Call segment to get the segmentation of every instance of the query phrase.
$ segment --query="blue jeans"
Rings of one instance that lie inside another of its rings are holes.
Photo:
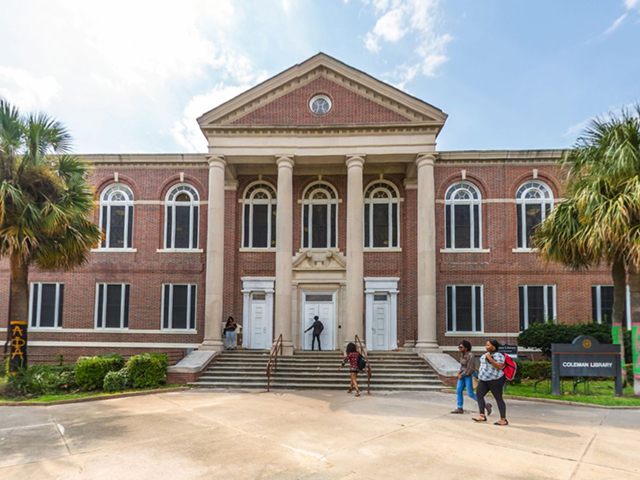
[[[235,348],[235,331],[229,331],[225,332],[226,336],[226,349]]]
[[[475,401],[477,401],[476,395],[473,391],[472,375],[471,375],[458,379],[457,388],[457,408],[463,408],[463,390],[466,388],[468,396]]]

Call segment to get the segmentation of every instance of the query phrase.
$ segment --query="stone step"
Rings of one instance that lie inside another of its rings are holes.
[[[433,371],[426,365],[421,365],[412,367],[400,366],[383,366],[377,365],[372,367],[372,372],[379,373],[400,373],[423,374],[429,374]],[[333,372],[337,370],[337,366],[318,366],[278,365],[277,372],[298,372],[302,373],[313,372]],[[216,364],[218,365],[209,366],[206,371],[213,372],[259,371],[266,373],[266,365],[255,366],[239,365]],[[346,365],[343,370],[348,372]]]
[[[272,379],[291,378],[295,378],[307,380],[323,380],[328,378],[347,379],[349,378],[348,372],[311,372],[302,374],[297,372],[293,373],[280,371],[271,377]],[[439,381],[437,376],[433,375],[415,375],[394,373],[396,374],[378,374],[371,377],[375,381],[391,381],[404,382],[423,381]],[[250,377],[255,378],[266,378],[265,372],[242,372],[238,373],[224,372],[206,372],[199,379],[211,379],[239,377],[246,378]],[[366,375],[360,375],[359,378],[366,378]]]
[[[248,382],[202,381],[195,382],[189,385],[200,388],[229,389],[251,389],[266,390],[266,380],[261,382],[257,381]],[[371,391],[438,391],[443,388],[442,384],[412,384],[408,385],[388,384],[371,384]],[[338,382],[313,384],[312,389],[345,390],[348,388],[348,383],[344,382]],[[299,389],[304,390],[310,388],[309,384],[301,383],[284,383],[272,382],[270,388],[273,389]],[[366,382],[359,382],[361,390],[366,391]]]
[[[339,363],[343,360],[342,356],[330,358],[309,358],[292,356],[294,357],[281,357],[276,361],[279,363],[294,363],[298,364],[319,363]],[[418,357],[400,358],[385,358],[369,357],[369,361],[373,364],[376,363],[421,364],[426,364],[426,362]],[[222,362],[220,361],[242,363],[240,362],[253,363],[267,363],[269,359],[262,357],[253,357],[219,356],[214,359],[214,362]]]

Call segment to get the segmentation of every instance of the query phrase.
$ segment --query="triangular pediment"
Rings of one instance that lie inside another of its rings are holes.
[[[420,124],[441,127],[447,116],[444,112],[430,105],[333,58],[321,53],[281,73],[201,116],[198,121],[203,130],[224,126],[250,127],[255,126],[376,125]],[[309,101],[317,94],[328,95],[331,100],[331,109],[326,115],[315,115],[309,107]]]

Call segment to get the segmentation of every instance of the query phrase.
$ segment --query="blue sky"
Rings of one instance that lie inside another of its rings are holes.
[[[204,152],[206,144],[194,121],[198,116],[256,84],[321,51],[394,85],[450,114],[438,141],[439,150],[500,149],[537,149],[570,147],[590,118],[640,102],[640,0],[513,1],[455,0],[277,0],[155,1],[115,0],[100,3],[77,0],[3,0],[0,9],[0,94],[25,111],[43,110],[63,121],[75,135],[77,153],[119,153]]]

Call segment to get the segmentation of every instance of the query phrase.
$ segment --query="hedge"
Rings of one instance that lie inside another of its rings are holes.
[[[130,387],[131,384],[127,369],[125,368],[118,371],[112,371],[107,373],[104,379],[103,387],[104,391],[109,392],[113,392],[122,391]]]
[[[90,357],[82,357],[77,360],[75,367],[75,378],[78,385],[81,389],[87,391],[101,389],[104,384],[104,380],[107,373],[121,370],[125,366],[124,358],[118,354],[109,354],[109,355]]]
[[[142,388],[155,387],[166,381],[166,371],[168,364],[168,358],[166,354],[145,353],[133,356],[128,360],[126,368],[133,388]]]
[[[547,358],[551,358],[551,344],[556,343],[571,343],[575,337],[582,335],[589,335],[595,337],[600,343],[611,344],[612,340],[611,326],[606,324],[591,323],[579,324],[566,324],[550,322],[539,324],[534,324],[519,334],[518,339],[518,345],[527,348],[535,348],[540,349]]]
[[[58,394],[68,392],[75,389],[76,385],[73,366],[70,366],[32,365],[21,371],[19,375],[8,376],[8,384],[11,389],[23,394],[43,395],[48,394]]]

